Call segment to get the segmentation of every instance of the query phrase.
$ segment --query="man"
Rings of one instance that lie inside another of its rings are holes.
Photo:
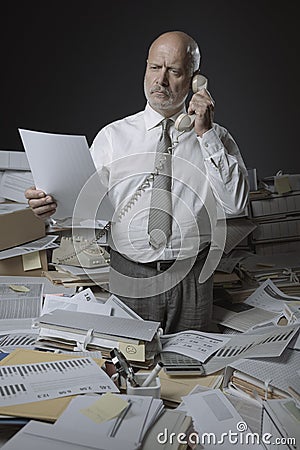
[[[110,197],[116,209],[112,224],[110,241],[112,274],[110,286],[114,293],[145,319],[160,321],[165,334],[188,329],[204,330],[209,328],[212,312],[212,270],[201,279],[215,231],[216,224],[221,217],[240,213],[246,205],[248,192],[247,172],[236,143],[226,129],[213,122],[214,102],[207,89],[202,89],[191,97],[187,112],[195,115],[194,128],[182,134],[176,130],[174,124],[178,116],[185,111],[185,102],[189,93],[193,77],[199,72],[200,54],[197,43],[186,33],[175,31],[162,34],[150,45],[144,81],[144,87],[147,104],[145,110],[107,125],[96,136],[91,149],[92,156],[103,182],[107,185]],[[28,189],[25,194],[34,213],[42,218],[50,217],[57,207],[51,196],[34,189]]]

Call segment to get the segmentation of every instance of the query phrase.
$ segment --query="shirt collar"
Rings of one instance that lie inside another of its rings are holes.
[[[161,123],[164,118],[164,117],[153,109],[147,101],[147,103],[144,112],[144,118],[147,131],[148,130],[149,130],[157,126],[157,125]],[[169,118],[175,122],[176,118],[182,113],[186,112],[186,109],[184,105],[183,105],[182,109],[178,112]]]

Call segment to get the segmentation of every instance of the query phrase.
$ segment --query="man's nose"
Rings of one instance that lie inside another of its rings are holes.
[[[159,74],[159,76],[157,80],[157,83],[163,86],[168,86],[169,84],[167,73],[167,71],[165,70],[161,70]]]

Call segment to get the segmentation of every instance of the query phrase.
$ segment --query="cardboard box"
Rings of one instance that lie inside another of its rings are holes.
[[[0,275],[3,276],[41,276],[43,271],[48,270],[47,255],[46,249],[41,251],[30,253],[31,254],[17,256],[12,258],[8,258],[0,261]]]
[[[24,206],[24,208],[13,211],[9,209],[1,211],[0,218],[0,251],[32,241],[36,240],[45,236],[45,223],[34,215],[31,209]]]

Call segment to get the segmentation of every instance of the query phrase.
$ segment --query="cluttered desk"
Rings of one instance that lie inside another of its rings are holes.
[[[0,346],[2,357],[0,364],[0,421],[3,439],[5,449],[38,448],[41,444],[47,448],[72,448],[107,448],[133,449],[137,448],[188,448],[194,442],[208,449],[211,442],[204,442],[208,433],[215,433],[216,440],[239,423],[247,424],[247,429],[240,431],[239,439],[269,433],[283,440],[292,429],[294,434],[289,436],[291,442],[296,442],[300,428],[288,428],[291,424],[299,422],[299,322],[295,300],[282,293],[283,304],[277,305],[276,321],[284,316],[286,323],[280,326],[271,321],[253,326],[242,332],[232,329],[232,333],[224,332],[204,333],[192,330],[163,336],[158,323],[142,320],[114,295],[96,297],[89,287],[69,295],[60,293],[47,293],[53,287],[46,277],[0,277],[2,323],[7,325],[1,331]],[[168,441],[173,432],[177,436],[185,436],[185,444]],[[76,429],[84,423],[89,433],[78,433]],[[205,420],[198,407],[203,403],[205,407]],[[257,288],[257,300],[262,298],[261,289]],[[283,424],[277,410],[284,411]],[[264,448],[259,437],[256,448]],[[282,434],[278,435],[277,424],[279,420]],[[277,296],[279,290],[269,282]],[[271,298],[263,297],[265,304]],[[292,313],[285,314],[287,306]],[[164,430],[168,430],[168,436],[163,435]]]
[[[270,449],[298,449],[300,440],[300,342],[299,338],[300,310],[300,264],[297,252],[290,251],[292,241],[296,249],[300,239],[293,235],[297,220],[297,191],[278,193],[255,192],[249,207],[249,216],[228,221],[227,242],[222,259],[214,275],[214,297],[213,326],[210,332],[186,331],[164,336],[158,322],[144,320],[109,291],[109,259],[104,234],[86,257],[84,268],[70,258],[70,229],[52,229],[47,231],[26,206],[17,200],[19,194],[8,194],[3,186],[2,194],[5,201],[0,204],[0,356],[0,412],[1,444],[3,449],[144,449],[233,448],[251,444],[253,448]],[[268,202],[280,204],[280,217],[275,214]],[[288,198],[292,198],[293,214],[285,217],[290,206]],[[85,248],[84,238],[79,237],[77,245]],[[279,225],[286,235],[278,234]]]

